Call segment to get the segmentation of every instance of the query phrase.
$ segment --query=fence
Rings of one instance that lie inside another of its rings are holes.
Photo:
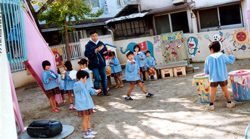
[[[1,14],[1,22],[3,22],[4,34],[6,48],[9,61],[11,64],[15,63],[19,63],[24,61],[27,60],[27,51],[25,34],[23,16],[23,12],[21,6],[20,0],[0,0],[0,4],[1,8],[0,10]]]
[[[70,43],[69,46],[70,44],[70,49],[71,59],[74,60],[82,58],[82,53],[80,45],[80,42],[76,42],[74,43]],[[50,46],[51,49],[59,47],[62,47],[63,49],[64,60],[65,59],[67,59],[66,49],[66,45],[65,44],[61,44],[61,45]]]

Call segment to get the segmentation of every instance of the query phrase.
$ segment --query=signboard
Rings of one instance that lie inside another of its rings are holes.
[[[53,48],[52,50],[55,56],[56,64],[57,68],[59,68],[63,67],[63,65],[65,61],[64,57],[63,48],[61,47],[56,47],[58,48]]]

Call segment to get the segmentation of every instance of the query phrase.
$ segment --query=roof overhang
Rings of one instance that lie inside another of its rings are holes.
[[[115,22],[129,19],[138,18],[143,17],[149,13],[147,12],[143,12],[145,13],[137,13],[131,14],[127,16],[123,16],[116,18],[111,19],[106,21],[105,23],[107,24],[111,22]]]

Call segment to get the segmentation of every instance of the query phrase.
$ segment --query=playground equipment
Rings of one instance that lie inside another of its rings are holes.
[[[43,70],[41,65],[42,61],[47,60],[51,61],[51,69],[57,72],[56,67],[55,58],[53,53],[47,44],[38,30],[32,16],[28,14],[25,10],[21,8],[20,0],[0,0],[0,66],[0,71],[1,75],[0,84],[0,93],[5,93],[1,95],[0,107],[1,109],[1,115],[0,119],[2,124],[0,131],[1,131],[0,138],[17,138],[17,134],[14,119],[14,115],[15,115],[17,123],[21,132],[25,132],[18,104],[14,85],[12,80],[11,71],[10,73],[9,63],[23,62],[27,69],[35,79],[39,86],[44,90],[42,82],[42,72]]]

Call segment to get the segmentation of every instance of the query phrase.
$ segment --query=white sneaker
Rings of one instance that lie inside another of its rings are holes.
[[[95,136],[91,134],[87,134],[86,136],[84,133],[84,137],[85,139],[94,138]]]
[[[232,103],[227,103],[227,107],[230,108],[231,108],[235,107],[235,103],[231,102]]]
[[[94,131],[90,131],[89,134],[94,135],[96,135],[98,133]]]

